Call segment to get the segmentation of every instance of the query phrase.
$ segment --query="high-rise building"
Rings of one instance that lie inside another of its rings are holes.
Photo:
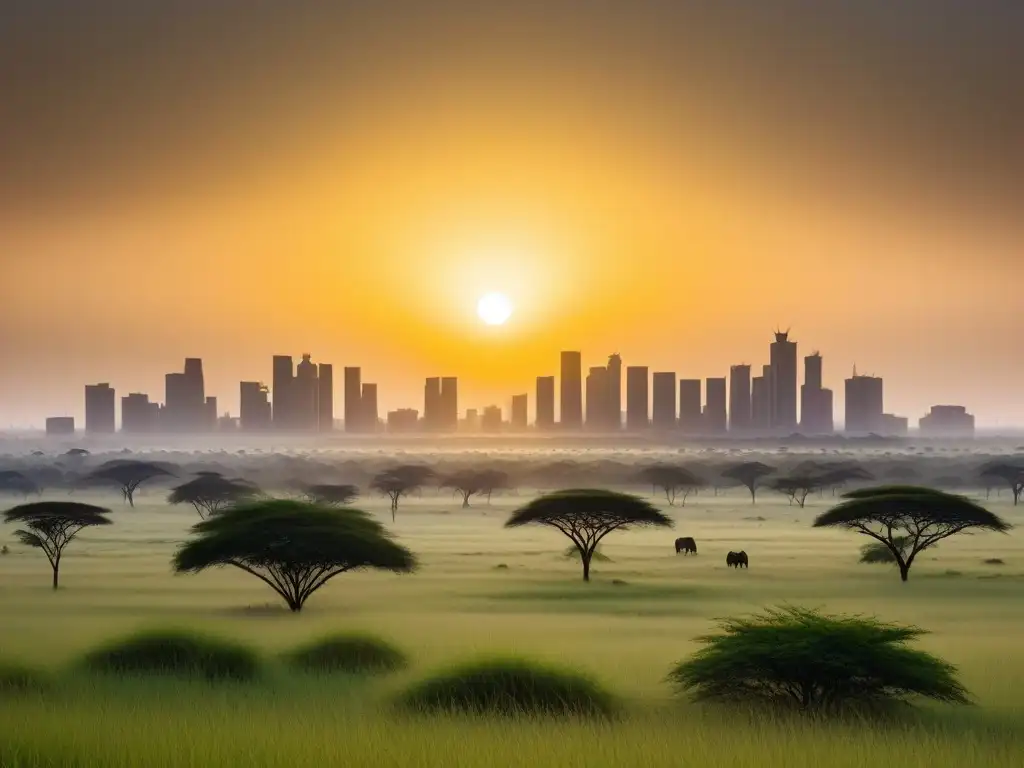
[[[649,426],[649,393],[648,370],[647,366],[628,366],[626,370],[626,400],[627,404],[626,427],[628,431],[637,431],[646,430]]]
[[[275,430],[290,430],[295,428],[295,409],[293,405],[293,389],[294,377],[293,360],[291,356],[275,355],[273,359],[272,402],[272,422]]]
[[[502,413],[501,408],[495,405],[491,405],[484,408],[480,419],[481,431],[489,433],[496,433],[501,431],[502,427]]]
[[[931,407],[930,412],[919,420],[919,431],[922,436],[929,436],[959,438],[973,437],[975,432],[975,417],[967,411],[965,407],[954,405],[936,405]]]
[[[122,397],[122,432],[135,434],[142,433],[150,433],[157,430],[163,417],[158,403],[150,402],[148,395],[140,393],[130,393],[129,395]]]
[[[577,351],[562,351],[561,356],[560,408],[560,425],[563,430],[580,430],[583,422],[582,393],[582,366],[581,353]]]
[[[541,376],[536,378],[536,406],[535,425],[538,430],[552,430],[555,423],[555,376]]]
[[[703,422],[704,432],[708,434],[719,434],[727,431],[727,379],[723,377],[706,378],[705,384],[706,388],[706,398]]]
[[[762,375],[752,379],[751,386],[751,429],[761,432],[765,432],[771,429],[771,365],[763,365],[762,370]]]
[[[823,362],[820,354],[816,352],[804,358],[805,364],[804,383],[801,387],[801,432],[807,435],[819,435],[830,434],[834,431],[833,394],[830,389],[823,388]]]
[[[318,404],[318,431],[323,432],[329,432],[334,430],[334,397],[333,364],[318,364],[318,392],[317,396]]]
[[[73,435],[75,432],[75,421],[73,417],[65,417],[51,417],[46,419],[45,427],[47,437]]]
[[[701,432],[702,420],[702,383],[700,379],[679,379],[679,425],[680,429],[690,434],[695,434]]]
[[[591,431],[605,431],[609,426],[608,421],[609,411],[608,384],[608,371],[604,366],[590,367],[586,382],[586,428]]]
[[[205,432],[210,432],[218,430],[218,400],[216,396],[207,396],[204,405],[204,423],[201,429]]]
[[[441,427],[441,379],[438,377],[430,377],[425,380],[423,424],[424,428],[428,431],[438,431]]]
[[[363,428],[361,396],[362,387],[361,380],[361,367],[344,367],[344,415],[345,431],[351,433],[361,432]]]
[[[359,418],[362,425],[361,431],[373,433],[377,431],[378,427],[378,389],[376,383],[363,382],[360,396],[360,414]]]
[[[674,429],[677,425],[676,378],[676,372],[654,372],[652,376],[652,425],[655,429],[664,430]]]
[[[788,332],[775,332],[775,341],[771,344],[770,355],[771,429],[776,432],[789,435],[796,431],[798,425],[797,412],[798,369],[797,358],[797,343],[788,339]]]
[[[607,365],[606,388],[608,404],[607,423],[611,429],[617,431],[622,428],[622,361],[618,352],[609,356]]]
[[[240,426],[243,431],[266,431],[272,426],[272,414],[268,388],[261,382],[244,382],[240,382]]]
[[[729,411],[728,418],[730,431],[739,434],[747,432],[751,429],[752,411],[751,366],[746,364],[732,365],[730,369],[729,396]]]
[[[458,428],[459,415],[458,406],[458,377],[442,377],[441,382],[440,400],[442,429],[447,432],[456,432]]]
[[[511,414],[510,425],[513,430],[522,431],[526,431],[528,420],[527,412],[528,402],[527,394],[520,394],[512,396],[511,407]]]
[[[407,433],[416,431],[418,427],[419,416],[419,412],[414,409],[405,408],[387,412],[387,431],[390,433]]]
[[[85,432],[96,434],[109,434],[115,432],[115,418],[116,414],[115,391],[108,382],[85,386]]]
[[[852,377],[845,381],[845,392],[846,398],[844,431],[849,434],[881,434],[884,426],[883,419],[884,410],[883,379],[878,377],[858,375],[855,369]]]
[[[461,424],[463,431],[470,433],[476,433],[480,431],[480,415],[477,409],[471,408],[466,410],[462,425]]]
[[[311,354],[302,354],[301,362],[296,366],[296,374],[294,384],[294,401],[296,417],[296,427],[303,431],[317,431],[319,422],[319,408],[318,399],[319,387],[317,366],[311,360]]]
[[[881,435],[889,437],[898,437],[907,436],[909,429],[909,418],[896,415],[887,413],[883,415]]]

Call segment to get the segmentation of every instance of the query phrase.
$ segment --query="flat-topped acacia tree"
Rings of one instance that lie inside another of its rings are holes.
[[[394,541],[381,524],[361,510],[321,506],[292,500],[278,500],[254,502],[231,507],[194,525],[191,539],[180,547],[173,560],[174,571],[181,573],[197,573],[212,567],[231,566],[257,577],[281,596],[292,612],[300,612],[308,598],[333,578],[345,572],[370,568],[400,573],[413,571],[417,563],[412,553]]]
[[[515,512],[504,524],[508,528],[529,525],[543,525],[556,529],[571,540],[579,552],[583,568],[583,581],[589,581],[590,564],[600,540],[613,531],[646,526],[672,527],[674,522],[647,501],[635,496],[602,489],[569,489],[554,492],[537,498]]]
[[[968,498],[929,488],[914,486],[880,486],[853,491],[843,495],[843,502],[816,518],[813,527],[842,527],[870,537],[886,547],[899,567],[901,580],[906,583],[912,563],[920,552],[946,538],[969,530],[985,530],[1005,532],[1011,527],[1005,521]]]
[[[108,525],[112,523],[106,516],[111,510],[96,506],[74,502],[58,501],[46,501],[20,505],[4,512],[4,522],[9,523],[19,523],[25,527],[15,530],[15,535],[22,544],[42,550],[51,565],[53,590],[58,588],[60,563],[65,548],[83,528],[101,525]]]
[[[195,478],[172,489],[168,499],[168,504],[175,505],[188,503],[192,505],[201,519],[217,514],[229,506],[252,500],[260,495],[260,489],[252,483],[239,479],[228,479],[215,472],[199,472]]]
[[[104,464],[86,476],[82,481],[86,486],[109,485],[117,487],[121,490],[125,501],[134,508],[134,494],[142,484],[159,477],[171,477],[173,473],[163,466],[154,462],[131,460],[114,460]]]

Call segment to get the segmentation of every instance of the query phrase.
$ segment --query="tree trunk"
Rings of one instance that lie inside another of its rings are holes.
[[[126,497],[129,503],[130,507],[134,508],[134,502],[133,495],[134,493],[131,489],[126,492]]]
[[[463,496],[463,502],[462,506],[463,508],[467,508],[470,506],[469,501],[469,494],[464,493]]]
[[[906,582],[908,581],[908,578],[910,566],[905,564],[900,563],[899,566],[901,581]]]
[[[756,504],[756,489],[752,487],[751,486],[750,491],[752,499],[752,504]]]
[[[583,578],[584,582],[589,582],[590,578],[590,569],[591,559],[592,553],[583,553],[581,557],[583,565]]]
[[[57,590],[59,583],[59,563],[55,563],[53,566],[52,585],[52,590]]]

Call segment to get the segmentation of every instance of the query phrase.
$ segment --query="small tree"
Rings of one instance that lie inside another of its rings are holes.
[[[802,509],[805,505],[807,496],[822,487],[822,480],[817,476],[806,474],[808,475],[795,475],[775,479],[770,485],[772,489],[789,498],[790,504],[797,503]]]
[[[232,507],[193,526],[191,539],[180,547],[173,560],[174,571],[196,573],[211,567],[232,566],[259,578],[282,597],[292,612],[300,612],[308,598],[333,578],[345,572],[368,568],[410,573],[415,567],[415,558],[409,551],[392,540],[382,525],[360,510],[325,507],[289,500],[271,500]]]
[[[985,465],[980,472],[983,479],[998,481],[1008,486],[1013,496],[1014,505],[1017,505],[1024,490],[1024,466],[1003,462],[996,462]]]
[[[689,495],[697,490],[706,483],[686,467],[662,464],[645,467],[640,473],[641,479],[656,489],[660,488],[664,493],[666,499],[670,506],[674,506],[677,498],[681,498],[683,507]]]
[[[757,461],[743,463],[727,468],[721,473],[722,477],[734,480],[748,488],[752,498],[752,503],[756,504],[756,492],[761,480],[775,472],[774,468]]]
[[[20,523],[25,527],[15,531],[15,536],[22,544],[41,549],[46,556],[52,568],[52,586],[55,591],[58,587],[60,563],[64,550],[83,528],[100,525],[108,525],[112,522],[106,517],[110,510],[101,507],[73,502],[46,501],[21,505],[4,512],[5,523]]]
[[[925,651],[909,648],[906,644],[924,634],[923,630],[855,616],[827,616],[815,611],[788,607],[745,618],[728,619],[720,621],[721,634],[697,638],[705,646],[689,660],[674,667],[668,678],[680,692],[690,692],[696,699],[745,704],[757,702],[791,706],[807,712],[833,713],[852,706],[875,705],[916,695],[957,704],[969,704],[967,692],[955,678],[956,668]]]
[[[347,506],[359,496],[359,490],[355,485],[347,484],[318,484],[309,486],[305,490],[305,495],[310,503],[328,506]]]
[[[874,541],[863,545],[860,549],[860,557],[859,562],[865,564],[896,564],[896,559],[892,552],[887,545],[880,542]],[[895,536],[894,543],[898,550],[905,554],[910,540],[908,536]],[[933,545],[934,548],[939,545]]]
[[[555,528],[570,539],[579,552],[583,568],[583,581],[589,581],[590,565],[598,544],[608,533],[633,527],[654,526],[672,528],[673,522],[649,503],[635,496],[600,489],[573,489],[554,492],[537,498],[515,512],[504,525],[508,528],[532,524]]]
[[[172,505],[187,503],[192,504],[201,519],[216,514],[229,506],[249,500],[260,494],[260,490],[249,481],[228,479],[215,472],[201,472],[196,478],[174,488],[168,498],[168,503]]]
[[[401,498],[422,487],[433,475],[433,471],[423,465],[401,465],[380,473],[375,476],[371,484],[371,488],[389,497],[391,501],[391,510],[393,522],[395,520],[397,509]]]
[[[813,527],[842,527],[868,536],[887,547],[892,554],[899,568],[902,581],[907,582],[910,569],[917,555],[925,549],[950,536],[975,529],[1005,532],[1011,527],[994,514],[967,498],[932,489],[914,486],[883,486],[858,490],[843,495],[845,501],[817,517]],[[899,539],[905,535],[907,540],[900,546]]]
[[[173,476],[171,472],[156,463],[132,460],[114,460],[103,465],[85,477],[84,482],[89,485],[111,485],[119,488],[125,500],[134,508],[134,494],[142,484],[159,477],[169,477]]]
[[[470,507],[470,499],[473,495],[484,492],[484,482],[483,471],[470,469],[463,469],[446,476],[440,482],[440,488],[449,488],[462,496],[462,508]]]
[[[480,493],[486,495],[488,504],[490,504],[493,491],[513,488],[512,481],[508,473],[501,470],[493,469],[485,469],[480,472],[480,482],[481,486]]]

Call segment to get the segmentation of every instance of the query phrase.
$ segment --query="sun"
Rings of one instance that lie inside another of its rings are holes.
[[[513,308],[509,299],[503,294],[491,291],[480,298],[477,305],[477,314],[485,324],[495,326],[504,324],[512,314]]]

